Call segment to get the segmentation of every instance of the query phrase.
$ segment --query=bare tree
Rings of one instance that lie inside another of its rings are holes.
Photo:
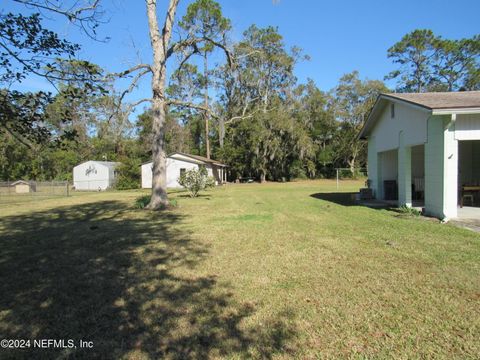
[[[142,78],[147,75],[151,76],[152,97],[141,99],[129,105],[131,108],[145,102],[150,102],[153,120],[152,129],[153,138],[152,143],[153,172],[151,200],[147,208],[152,210],[161,209],[168,205],[168,200],[166,182],[166,162],[165,139],[166,109],[168,105],[180,107],[186,107],[202,111],[211,115],[211,110],[203,104],[197,104],[190,102],[167,98],[166,91],[167,61],[175,54],[179,54],[183,57],[179,63],[181,67],[193,54],[198,52],[197,44],[202,43],[222,49],[225,53],[229,64],[232,64],[232,59],[226,45],[206,35],[187,33],[185,38],[181,38],[171,43],[172,33],[175,21],[175,15],[179,0],[170,0],[161,29],[160,27],[157,9],[157,0],[146,0],[146,5],[150,40],[153,56],[151,64],[138,64],[122,72],[110,75],[121,78],[132,77],[130,85],[122,94],[121,99],[128,93],[134,90]]]

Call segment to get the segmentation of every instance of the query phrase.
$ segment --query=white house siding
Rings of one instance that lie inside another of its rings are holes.
[[[426,212],[430,215],[442,218],[444,217],[443,211],[444,195],[444,140],[444,120],[442,117],[432,116],[428,121],[428,138],[429,140],[425,145],[425,206]]]
[[[395,117],[391,118],[390,105],[386,106],[378,120],[375,127],[370,135],[376,137],[376,151],[381,152],[398,148],[400,132],[402,131],[404,139],[404,146],[411,146],[423,144],[427,141],[427,125],[428,113],[420,109],[414,109],[400,103],[395,102]]]
[[[418,146],[416,146],[412,147],[411,154],[412,159],[411,163],[412,169],[412,178],[424,178],[425,174],[425,166],[424,168],[425,160],[425,153],[423,144]]]
[[[167,161],[167,187],[172,188],[178,188],[182,186],[178,183],[178,179],[180,176],[180,170],[183,169],[189,170],[194,169],[199,169],[199,164],[194,163],[187,161],[168,158]],[[210,169],[209,176],[211,176],[211,167]],[[207,169],[208,172],[208,166]]]
[[[104,190],[114,185],[115,173],[115,167],[105,165],[101,162],[93,161],[88,161],[78,165],[73,170],[73,182],[76,190],[89,190],[91,191]]]
[[[443,211],[444,217],[448,219],[457,217],[458,193],[458,146],[458,142],[455,138],[455,123],[452,122],[450,116],[443,116],[444,130],[444,150],[443,154],[444,170],[444,181],[443,198],[444,196]]]
[[[153,174],[152,173],[152,168],[153,164],[154,163],[150,162],[148,163],[142,164],[141,169],[141,184],[142,188],[151,188],[152,186],[152,178]]]
[[[384,199],[384,195],[383,182],[386,180],[398,180],[398,149],[377,153],[377,164],[378,168],[377,173],[377,188],[378,190],[376,194],[377,199]]]
[[[463,115],[458,115],[455,124],[455,140],[480,140],[480,114],[461,114]]]
[[[383,188],[383,180],[397,180],[399,187],[401,182],[403,191],[399,189],[399,195],[405,197],[400,201],[405,204],[411,204],[411,196],[410,191],[404,185],[410,181],[405,177],[411,177],[408,167],[411,162],[410,147],[423,144],[427,141],[427,120],[429,116],[427,112],[419,108],[412,108],[396,101],[388,103],[383,110],[369,138],[374,138],[375,151],[369,152],[368,162],[374,161],[374,165],[369,167],[369,176],[372,181],[375,196],[380,199],[384,199]],[[394,116],[392,119],[390,104],[394,103]],[[403,166],[407,171],[400,172],[399,164]],[[377,168],[377,171],[372,173],[370,170]],[[399,173],[403,177],[400,182]],[[400,142],[401,135],[403,139],[401,145]],[[376,157],[374,153],[378,154]]]
[[[367,170],[369,175],[369,179],[371,180],[370,184],[370,188],[372,189],[374,196],[377,196],[379,187],[378,180],[378,156],[376,148],[376,140],[375,136],[368,137],[368,153]]]
[[[478,182],[480,178],[480,166],[478,166],[480,163],[480,140],[474,141],[459,141],[459,173],[460,185],[469,184],[473,184]]]
[[[407,140],[403,131],[400,131],[399,138],[398,161],[398,201],[400,206],[412,206],[411,182],[412,184],[411,167],[411,146],[406,145]]]
[[[178,159],[171,158],[167,158],[166,168],[167,174],[167,188],[179,188],[182,186],[178,183],[178,179],[180,176],[180,169],[190,170],[193,169],[198,169],[200,164],[189,161]],[[142,181],[142,188],[152,188],[152,167],[153,163],[151,162],[142,165],[141,169]],[[205,165],[207,170],[208,176],[213,176],[212,168],[210,164]]]

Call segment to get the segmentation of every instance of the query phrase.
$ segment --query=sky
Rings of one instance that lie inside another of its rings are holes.
[[[244,30],[252,24],[262,27],[271,25],[277,27],[287,46],[299,46],[311,58],[296,65],[295,73],[301,83],[311,77],[320,89],[327,91],[334,87],[342,75],[358,69],[361,78],[380,79],[397,67],[387,57],[387,49],[401,39],[403,35],[415,29],[426,28],[445,38],[456,39],[470,37],[480,32],[480,22],[477,17],[480,12],[480,0],[404,0],[398,1],[382,0],[275,0],[219,0],[225,17],[230,18],[233,26],[232,40],[240,40]],[[46,25],[67,38],[82,45],[80,57],[98,64],[109,71],[119,71],[141,61],[149,63],[151,55],[145,6],[144,0],[102,0],[105,24],[101,25],[98,32],[100,38],[110,37],[107,43],[95,41],[78,32],[75,27],[55,18],[46,20]],[[17,87],[22,90],[36,91],[49,88],[44,80],[30,77]],[[150,96],[149,82],[143,82],[137,91],[130,96],[129,101]],[[3,11],[26,11],[22,7],[7,1],[0,5]],[[191,1],[181,0],[177,15],[177,21],[185,12],[186,8]],[[159,13],[162,21],[168,0],[158,0]],[[395,84],[390,82],[386,84],[392,88]],[[118,86],[126,86],[123,82]]]

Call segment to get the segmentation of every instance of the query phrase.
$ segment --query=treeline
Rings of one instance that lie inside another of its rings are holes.
[[[378,94],[389,90],[381,80],[362,79],[357,71],[344,75],[333,89],[324,92],[311,80],[301,84],[295,76],[295,65],[309,59],[298,47],[287,48],[277,28],[251,25],[238,43],[228,43],[222,57],[208,43],[196,45],[185,62],[180,63],[170,77],[167,92],[169,99],[165,132],[166,153],[177,151],[211,157],[229,164],[229,181],[246,176],[273,181],[332,176],[338,167],[353,169],[366,166],[366,144],[357,138]],[[130,114],[133,105],[122,102],[125,93],[116,92],[114,79],[94,64],[71,60],[49,62],[49,74],[56,71],[59,75],[54,82],[58,92],[55,96],[43,93],[21,93],[5,89],[0,91],[0,178],[4,180],[25,179],[50,180],[71,180],[73,166],[90,159],[122,162],[118,180],[118,188],[134,188],[140,185],[140,164],[152,158],[152,114],[148,107],[134,119]],[[416,30],[406,35],[389,49],[387,55],[399,67],[384,78],[397,80],[396,91],[444,91],[480,89],[480,72],[479,67],[480,39],[478,35],[470,39],[448,40],[435,36],[430,30]],[[187,13],[179,23],[181,30],[191,34],[199,33],[219,44],[224,44],[231,30],[230,21],[222,16],[220,5],[210,0],[198,0],[189,6]],[[6,71],[0,81],[4,82],[16,76],[13,70]],[[72,50],[64,43],[54,44],[59,52]],[[76,75],[65,80],[68,74]]]

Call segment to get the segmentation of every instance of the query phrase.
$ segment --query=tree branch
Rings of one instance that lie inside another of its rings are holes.
[[[85,17],[83,18],[79,15],[88,11],[95,11],[99,4],[100,0],[95,0],[91,5],[70,11],[64,10],[60,7],[53,4],[47,1],[42,4],[40,1],[22,0],[13,0],[15,2],[45,10],[51,11],[64,16],[68,18],[68,20],[73,22],[77,20],[81,21],[89,19],[92,16]]]
[[[152,69],[150,65],[148,64],[138,64],[124,71],[116,73],[111,73],[107,75],[107,77],[112,78],[116,77],[118,78],[122,78],[132,73],[142,69],[145,69],[146,72],[152,72]]]
[[[121,103],[126,94],[130,93],[136,88],[138,83],[144,75],[148,74],[150,71],[148,68],[138,73],[137,73],[137,74],[132,81],[127,89],[124,90],[121,94],[119,100]]]
[[[197,104],[189,102],[180,101],[178,100],[171,99],[165,101],[167,105],[172,105],[177,106],[190,108],[203,111],[207,113],[211,116],[215,118],[218,118],[218,116],[212,112],[209,108],[202,105]]]

